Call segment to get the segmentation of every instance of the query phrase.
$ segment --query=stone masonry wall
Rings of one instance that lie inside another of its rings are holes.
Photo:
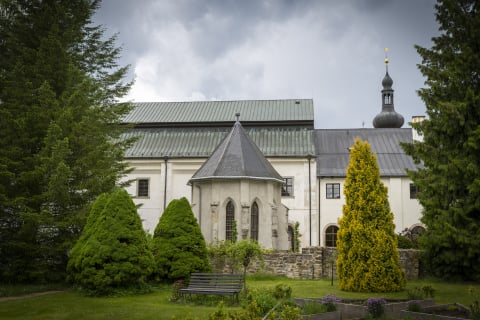
[[[313,247],[303,248],[301,253],[282,252],[265,254],[263,265],[255,263],[249,267],[248,272],[253,273],[260,271],[297,279],[317,279],[327,277],[331,277],[333,272],[334,277],[337,277],[335,264],[337,252],[335,248]],[[407,280],[417,279],[419,274],[419,251],[415,250],[399,249],[401,267],[405,273]]]

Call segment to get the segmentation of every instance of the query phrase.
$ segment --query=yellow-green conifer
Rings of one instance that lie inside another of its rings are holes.
[[[390,209],[386,187],[381,183],[379,168],[375,156],[372,152],[368,141],[364,142],[357,138],[350,151],[350,161],[348,166],[344,189],[346,202],[343,208],[343,215],[339,222],[340,226],[337,245],[338,252],[337,267],[340,289],[348,291],[375,292],[383,292],[398,291],[405,287],[405,278],[399,262],[399,254],[397,250],[397,239],[394,231],[393,214]]]

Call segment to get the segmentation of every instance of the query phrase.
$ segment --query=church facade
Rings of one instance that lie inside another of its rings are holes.
[[[293,247],[293,230],[295,223],[299,222],[302,247],[315,246],[336,246],[336,235],[344,201],[343,188],[349,157],[348,149],[356,137],[369,141],[379,163],[381,177],[389,192],[389,198],[397,233],[406,229],[421,230],[421,208],[416,198],[416,190],[405,170],[415,170],[416,166],[400,147],[400,143],[413,141],[415,134],[411,128],[401,128],[405,119],[394,110],[392,82],[387,70],[382,85],[382,109],[373,122],[374,128],[355,129],[314,129],[313,101],[309,99],[135,103],[135,108],[123,121],[134,126],[124,137],[137,137],[137,142],[127,151],[126,158],[132,170],[125,178],[130,184],[126,189],[140,206],[139,211],[145,229],[152,233],[163,211],[171,200],[185,196],[189,200],[207,242],[229,239],[235,235],[239,239],[256,239],[264,248],[285,250]]]

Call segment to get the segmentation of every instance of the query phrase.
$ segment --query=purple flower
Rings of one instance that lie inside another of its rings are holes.
[[[386,300],[383,298],[369,298],[367,302],[367,307],[368,311],[372,316],[374,318],[378,318],[382,316],[384,311],[384,309],[383,305],[386,304]]]
[[[332,294],[328,294],[321,298],[321,303],[326,304],[332,303],[332,304],[341,302],[342,300],[338,297]]]

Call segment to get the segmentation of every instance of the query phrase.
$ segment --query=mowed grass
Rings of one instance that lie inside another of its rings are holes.
[[[0,301],[0,319],[94,319],[114,319],[118,320],[123,319],[170,319],[174,316],[178,317],[182,317],[189,314],[196,317],[206,318],[217,308],[214,306],[204,306],[181,303],[173,303],[169,301],[172,292],[169,286],[163,286],[155,289],[152,293],[140,295],[120,297],[87,297],[75,291],[68,291],[39,296],[6,301]]]
[[[86,297],[76,291],[67,291],[46,295],[6,301],[0,301],[0,319],[118,319],[172,319],[172,317],[182,318],[188,315],[202,319],[208,319],[208,315],[217,309],[214,302],[202,305],[180,302],[174,303],[169,301],[172,293],[170,286],[162,286],[155,289],[152,293],[141,295],[121,297]],[[273,288],[280,283],[286,284],[292,287],[294,297],[313,298],[319,298],[327,294],[334,294],[343,298],[356,298],[360,299],[372,297],[399,298],[407,298],[406,290],[429,285],[435,289],[435,302],[440,303],[458,302],[468,306],[474,301],[474,297],[469,293],[469,288],[475,288],[480,295],[480,284],[466,283],[453,283],[432,279],[426,279],[409,282],[405,291],[393,293],[358,293],[344,292],[338,289],[338,284],[336,279],[332,287],[329,279],[315,280],[299,280],[275,277],[257,278],[253,277],[247,279],[247,288]],[[227,307],[225,309],[233,309],[238,307]]]

